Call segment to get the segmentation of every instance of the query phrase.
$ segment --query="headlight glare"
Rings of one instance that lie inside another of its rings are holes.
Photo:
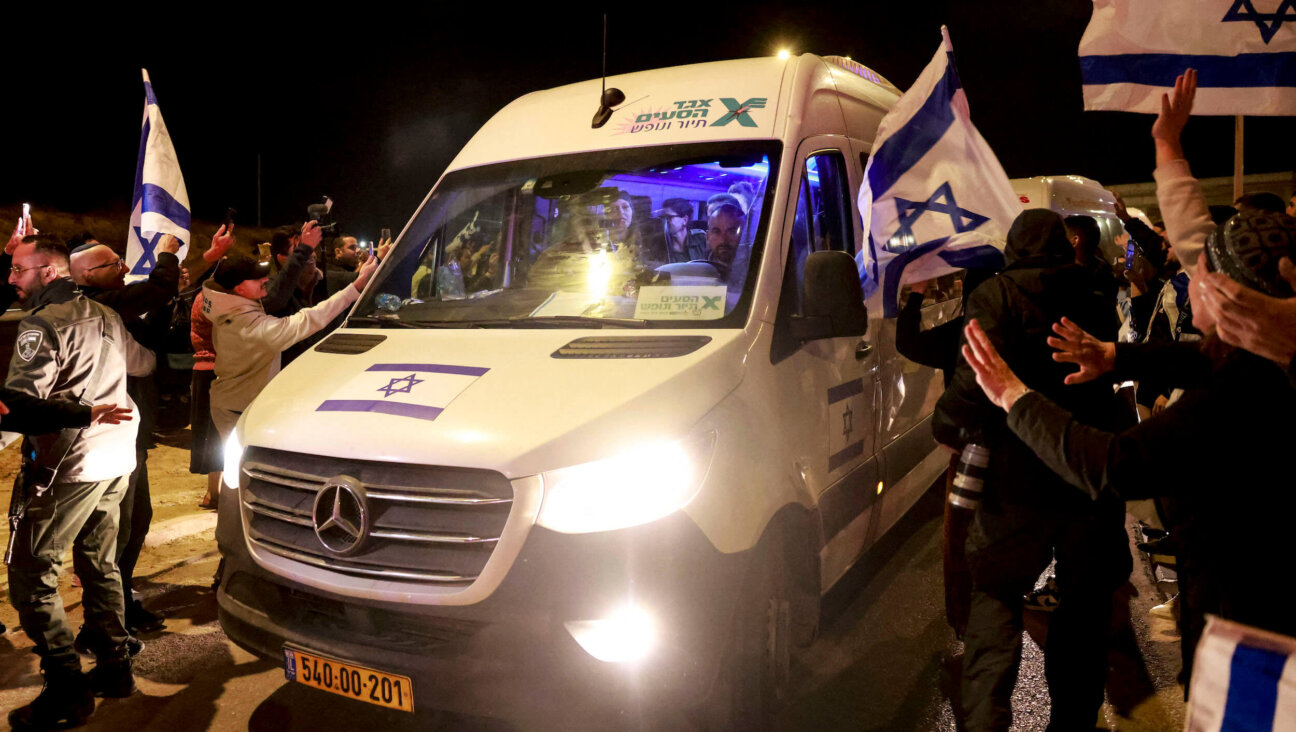
[[[696,496],[708,463],[712,439],[690,445],[674,442],[660,442],[643,444],[606,459],[544,473],[544,500],[536,523],[552,530],[564,533],[582,533],[612,530],[651,522],[683,508]]]
[[[239,486],[239,477],[243,452],[243,447],[240,442],[237,428],[231,432],[224,445],[224,456],[222,481],[226,487],[237,490]]]

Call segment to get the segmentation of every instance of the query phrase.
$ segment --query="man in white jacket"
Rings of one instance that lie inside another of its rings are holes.
[[[371,258],[359,271],[355,281],[323,302],[284,318],[267,315],[260,301],[265,296],[269,266],[249,258],[222,261],[214,276],[203,285],[203,314],[211,321],[216,357],[214,370],[217,377],[210,389],[211,415],[223,442],[233,430],[239,416],[280,369],[280,354],[284,349],[324,328],[356,300],[379,263]]]

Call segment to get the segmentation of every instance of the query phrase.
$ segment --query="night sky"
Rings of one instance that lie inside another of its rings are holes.
[[[218,221],[232,205],[246,224],[257,220],[257,153],[262,165],[262,219],[266,227],[301,219],[307,205],[330,193],[344,230],[371,239],[383,225],[399,230],[459,149],[491,114],[521,94],[599,76],[603,7],[559,3],[544,11],[515,12],[485,3],[424,3],[421,9],[380,9],[373,4],[270,10],[224,6],[179,20],[133,25],[124,16],[149,11],[167,16],[165,4],[124,5],[115,11],[75,11],[48,1],[5,13],[5,173],[0,181],[0,205],[24,201],[75,212],[128,208],[144,100],[139,68],[148,68],[186,180],[195,218]],[[1092,9],[1088,0],[1024,0],[1020,2],[815,2],[811,10],[759,3],[624,3],[609,7],[609,74],[715,60],[770,55],[783,46],[795,52],[850,55],[906,89],[934,54],[941,24],[948,24],[973,118],[1011,176],[1077,173],[1111,184],[1151,180],[1150,116],[1083,111],[1076,48]],[[1232,174],[1232,118],[1195,118],[1185,140],[1195,173],[1202,177]],[[1246,173],[1293,169],[1292,122],[1284,118],[1248,118]],[[119,244],[125,234],[100,234]]]

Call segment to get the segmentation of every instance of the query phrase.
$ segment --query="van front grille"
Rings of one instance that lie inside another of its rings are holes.
[[[404,465],[302,454],[252,447],[247,450],[241,469],[247,480],[240,493],[247,535],[256,547],[300,563],[351,576],[394,581],[467,585],[477,578],[502,534],[512,503],[512,487],[506,478],[497,472],[446,467]],[[361,486],[366,499],[370,528],[359,551],[340,557],[325,547],[315,531],[314,510],[316,497],[331,481],[344,477]]]

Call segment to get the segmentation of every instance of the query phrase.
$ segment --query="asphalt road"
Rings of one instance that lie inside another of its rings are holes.
[[[939,496],[933,494],[830,596],[818,641],[796,659],[794,694],[776,722],[782,730],[955,730],[946,694],[949,662],[959,649],[944,621],[939,539]],[[285,682],[279,665],[252,657],[229,642],[216,623],[214,594],[206,587],[217,563],[210,529],[142,558],[140,575],[149,606],[169,616],[166,630],[143,637],[148,645],[135,664],[141,692],[130,699],[102,701],[86,730],[275,730],[522,730],[555,728],[537,720],[464,718],[422,709],[417,717],[377,708]],[[1160,601],[1141,562],[1136,562],[1134,577],[1117,604],[1130,608],[1114,631],[1109,701],[1096,727],[1133,731],[1182,729],[1182,689],[1175,685],[1177,638],[1170,628],[1147,622],[1146,608]],[[0,711],[5,712],[28,701],[39,691],[40,680],[27,638],[12,628],[0,641]],[[1041,651],[1028,637],[1015,701],[1018,730],[1043,730],[1049,714]],[[589,729],[636,728],[636,715],[597,707],[597,700],[571,700]],[[1028,613],[1028,631],[1033,638],[1044,638],[1048,615]],[[78,591],[70,587],[63,594],[75,623],[79,621]]]

